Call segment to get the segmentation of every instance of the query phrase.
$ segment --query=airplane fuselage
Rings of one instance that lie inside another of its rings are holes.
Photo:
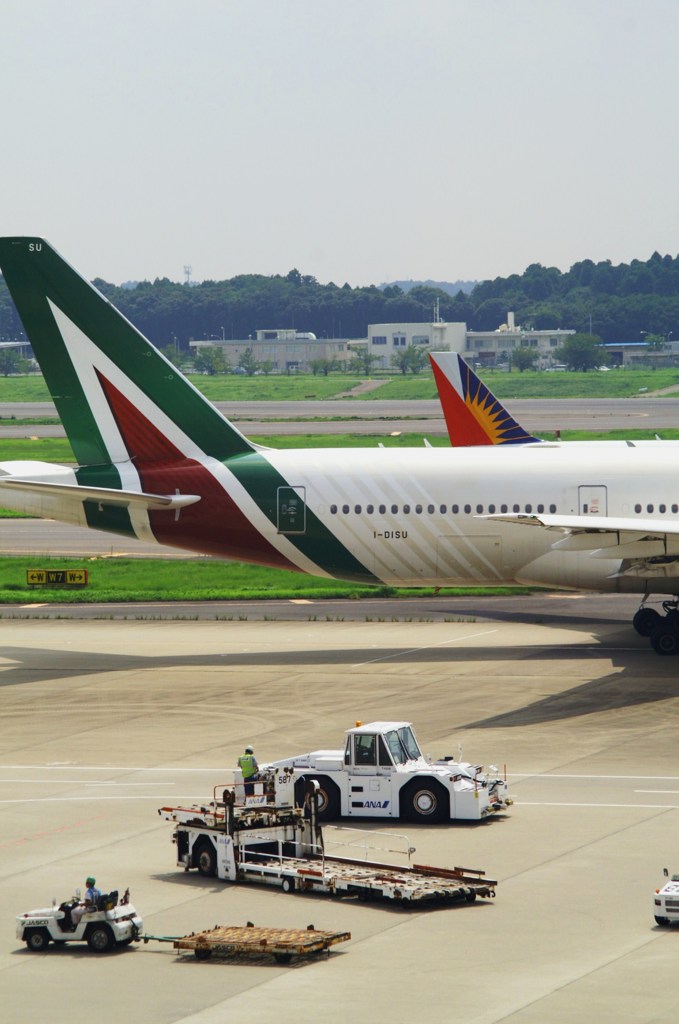
[[[679,484],[667,470],[667,460],[679,454],[679,445],[667,441],[633,446],[612,442],[591,445],[587,456],[581,445],[564,444],[474,449],[404,449],[262,450],[222,462],[212,459],[200,465],[191,460],[136,469],[130,462],[118,468],[127,485],[154,491],[200,494],[201,500],[185,508],[167,511],[132,510],[113,523],[110,507],[56,497],[3,494],[3,504],[70,522],[121,532],[192,551],[342,579],[410,587],[533,584],[565,588],[644,593],[648,589],[649,571],[634,569],[634,559],[651,554],[659,567],[652,575],[654,592],[675,593],[677,586],[679,539],[670,537],[651,550],[648,540],[638,552],[628,543],[623,557],[609,531],[581,546],[564,540],[564,531],[536,529],[501,519],[505,515],[587,516],[593,532],[601,519],[638,517],[642,536],[650,523],[679,522]],[[76,483],[76,471],[61,466],[59,479]],[[43,475],[52,479],[57,467],[49,466]]]

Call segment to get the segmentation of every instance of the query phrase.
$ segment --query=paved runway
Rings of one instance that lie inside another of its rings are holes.
[[[531,1024],[584,1021],[612,1024],[675,1020],[679,993],[676,965],[677,932],[654,926],[651,896],[665,865],[675,870],[679,795],[676,741],[679,695],[675,660],[649,656],[647,644],[631,631],[615,598],[591,622],[586,598],[565,598],[542,624],[504,604],[471,621],[403,622],[277,621],[0,621],[0,813],[3,826],[0,842],[0,971],[5,1016],[15,1024],[46,1020],[202,1024],[251,1019],[259,1024],[342,1023],[354,1019]],[[261,759],[341,744],[343,729],[360,720],[392,717],[413,720],[424,750],[436,756],[461,750],[471,760],[507,765],[516,803],[508,817],[478,826],[391,826],[410,835],[418,863],[481,868],[500,881],[495,903],[417,912],[222,884],[176,870],[170,828],[155,812],[165,802],[206,799],[249,740]],[[129,887],[150,933],[175,936],[218,923],[348,929],[353,939],[326,959],[284,968],[267,961],[223,963],[178,959],[170,946],[149,943],[102,958],[83,949],[50,947],[44,955],[29,954],[13,937],[14,914],[70,895],[92,871],[103,889]]]
[[[438,399],[409,401],[375,400],[337,400],[319,401],[311,399],[303,402],[216,402],[217,407],[247,435],[287,435],[315,433],[388,433],[395,430],[434,435],[445,435],[446,429]],[[507,400],[505,404],[512,414],[527,430],[546,436],[557,430],[579,430],[604,431],[635,428],[660,431],[679,426],[679,397],[654,398],[641,396],[637,398],[613,399]],[[0,417],[42,417],[57,415],[52,403],[0,403]],[[43,437],[63,436],[62,428],[54,425],[17,424],[0,427],[0,437]],[[323,417],[310,426],[309,419]]]

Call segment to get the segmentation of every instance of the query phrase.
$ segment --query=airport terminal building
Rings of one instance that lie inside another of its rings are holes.
[[[319,339],[314,334],[297,332],[293,329],[259,329],[255,336],[244,340],[228,341],[217,339],[189,342],[193,353],[206,346],[218,346],[224,349],[231,368],[236,367],[242,355],[250,348],[257,362],[270,362],[276,373],[309,372],[314,360],[329,360],[341,365],[349,362],[356,351],[367,349],[374,358],[373,366],[380,371],[392,368],[394,355],[411,346],[421,347],[427,351],[456,351],[474,366],[510,368],[513,355],[517,349],[531,349],[536,353],[535,368],[548,369],[560,366],[557,353],[560,347],[568,337],[576,333],[574,329],[533,330],[516,324],[514,312],[509,311],[506,322],[493,331],[468,331],[466,323],[435,320],[418,323],[386,323],[369,325],[366,339]],[[669,337],[662,351],[652,353],[643,341],[627,342],[606,345],[605,361],[608,366],[645,365],[675,365],[679,354],[679,341],[670,341]]]
[[[189,342],[194,353],[205,347],[216,346],[222,348],[231,367],[235,367],[248,348],[257,361],[270,363],[276,372],[285,373],[310,370],[314,360],[329,360],[341,364],[348,363],[355,352],[367,349],[374,358],[375,369],[390,369],[394,355],[409,347],[419,347],[429,351],[456,351],[473,363],[491,366],[508,364],[515,348],[526,347],[535,349],[537,356],[536,366],[544,368],[554,362],[555,351],[574,330],[552,330],[546,331],[526,330],[515,325],[514,314],[509,312],[507,322],[496,330],[487,332],[468,331],[466,323],[436,320],[418,323],[390,323],[369,325],[367,339],[320,339],[311,333],[279,328],[258,330],[253,338],[231,341],[216,339]]]

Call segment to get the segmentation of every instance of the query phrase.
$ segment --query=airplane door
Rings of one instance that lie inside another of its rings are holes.
[[[306,527],[306,500],[305,496],[306,488],[302,486],[282,486],[277,489],[277,529],[279,534],[304,534]]]
[[[581,515],[596,516],[607,516],[607,489],[605,485],[582,485],[578,487],[579,497],[579,511]]]

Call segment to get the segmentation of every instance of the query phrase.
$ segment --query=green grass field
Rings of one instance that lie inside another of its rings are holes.
[[[433,589],[405,590],[383,586],[371,587],[314,577],[304,574],[203,558],[185,560],[112,558],[108,557],[84,559],[32,557],[0,557],[0,603],[74,603],[299,599],[321,600],[327,599],[434,594]],[[27,584],[27,572],[35,570],[84,569],[88,572],[88,585],[82,588],[32,587]],[[525,587],[494,589],[493,593],[523,593]],[[471,595],[488,592],[484,587],[463,591]],[[441,591],[444,595],[463,592],[450,588]],[[321,613],[314,609],[313,618]]]
[[[252,440],[267,447],[278,449],[344,448],[348,447],[375,448],[379,443],[387,447],[422,447],[425,435],[432,447],[449,447],[448,437],[414,433],[403,433],[398,436],[390,436],[386,427],[385,432],[371,435],[353,434],[349,432],[341,434],[313,434],[301,435],[251,436]],[[56,438],[26,439],[0,439],[0,461],[29,460],[63,463],[74,463],[74,457],[68,440]],[[587,440],[654,440],[658,434],[654,431],[637,429],[629,431],[594,432],[580,431],[563,431],[560,438],[564,441]],[[662,439],[667,440],[679,440],[679,428],[663,430]],[[544,439],[553,440],[553,435],[546,433]]]
[[[573,373],[565,372],[550,373],[526,371],[522,374],[515,372],[510,374],[497,371],[482,371],[480,375],[487,387],[500,399],[527,398],[552,399],[579,398],[608,398],[631,397],[640,393],[651,392],[679,385],[679,369],[619,369],[606,372]],[[415,377],[399,377],[386,381],[378,390],[358,396],[359,400],[382,399],[402,400],[433,399],[438,396],[432,376],[428,374]]]
[[[630,397],[645,389],[650,392],[679,385],[679,369],[620,369],[607,372],[573,373],[565,372],[555,373],[482,371],[481,378],[498,398],[519,398]],[[327,377],[308,374],[247,377],[231,375],[210,377],[190,374],[189,379],[212,401],[324,400],[334,398],[362,383],[366,378],[345,374],[333,374]],[[378,399],[406,400],[436,398],[437,393],[431,372],[415,376],[375,376],[380,387],[356,396],[356,401]],[[50,401],[50,395],[40,374],[24,377],[0,377],[0,402]]]

